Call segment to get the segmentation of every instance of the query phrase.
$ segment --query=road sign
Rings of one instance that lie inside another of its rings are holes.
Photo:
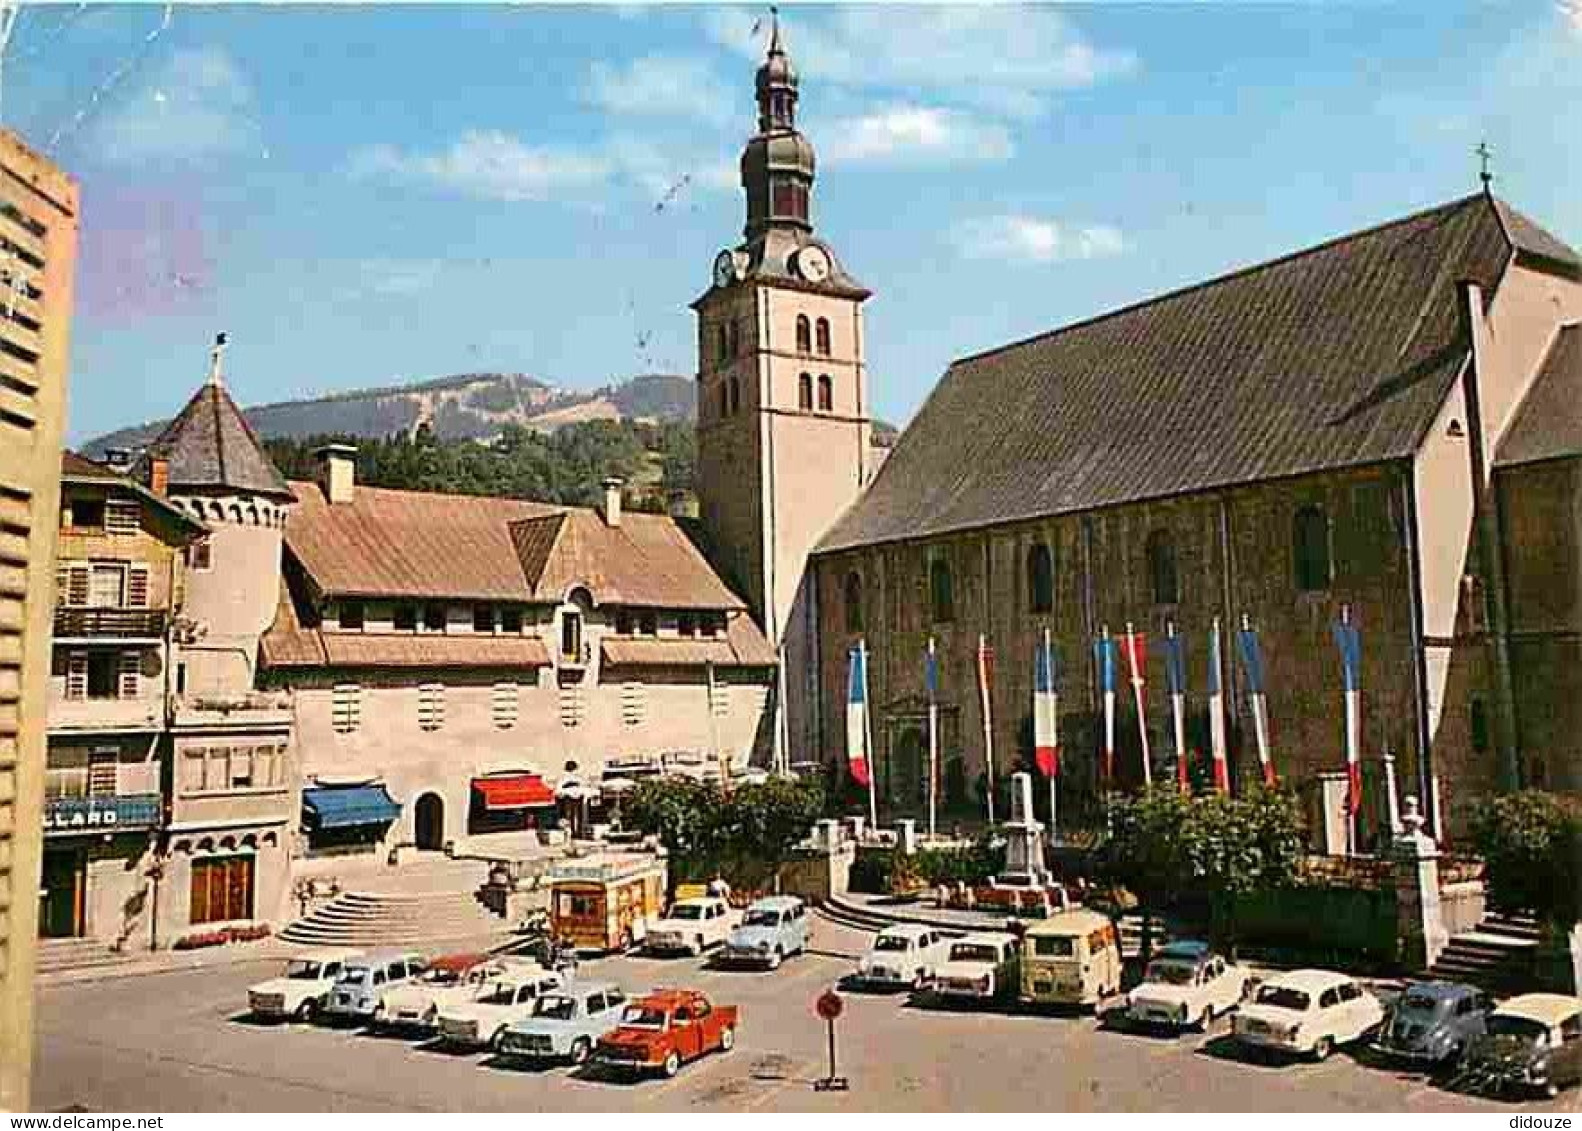
[[[840,995],[833,990],[827,990],[816,999],[815,1008],[817,1013],[820,1018],[831,1022],[840,1017],[844,1008],[844,1003]]]
[[[817,1015],[827,1023],[828,1039],[829,1071],[827,1077],[814,1083],[814,1091],[844,1091],[848,1089],[848,1083],[845,1077],[837,1075],[836,1063],[835,1020],[842,1014],[844,1007],[843,999],[834,989],[828,989],[815,1000],[815,1008]]]

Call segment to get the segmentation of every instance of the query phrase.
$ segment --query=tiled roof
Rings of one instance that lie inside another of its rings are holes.
[[[1582,271],[1582,255],[1536,223],[1501,200],[1493,198],[1495,206],[1504,225],[1508,238],[1519,253],[1540,258],[1573,271]]]
[[[776,661],[776,652],[747,615],[740,614],[730,617],[724,638],[656,638],[634,639],[619,637],[605,637],[601,647],[604,662],[613,666],[682,667],[712,664],[720,666],[772,666]]]
[[[166,499],[150,491],[135,480],[104,465],[88,459],[69,449],[62,452],[62,480],[69,483],[73,482],[117,487],[140,498],[145,504],[156,509],[188,531],[190,537],[195,537],[208,529],[204,524]]]
[[[1469,349],[1460,324],[1456,283],[1464,279],[1494,287],[1518,240],[1552,260],[1566,245],[1480,194],[953,364],[883,465],[872,485],[823,538],[821,552],[1410,456],[1430,425]]]
[[[1566,456],[1582,455],[1582,324],[1573,323],[1562,328],[1553,343],[1535,380],[1498,445],[1495,462],[1500,467]]]
[[[730,609],[742,607],[742,601],[729,591],[679,525],[670,517],[639,513],[624,513],[619,526],[611,527],[595,511],[566,510],[554,515],[512,523],[512,533],[532,599],[559,602],[573,586],[586,585],[596,603],[679,609]]]
[[[176,493],[185,490],[230,490],[282,497],[291,495],[285,480],[262,447],[255,433],[220,382],[207,381],[149,446],[143,460],[145,467],[149,456],[163,456],[169,463],[169,489]]]

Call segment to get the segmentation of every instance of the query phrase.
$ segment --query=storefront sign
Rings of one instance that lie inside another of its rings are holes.
[[[152,793],[100,797],[55,799],[46,802],[42,827],[46,834],[63,834],[100,831],[131,831],[152,828],[158,824],[161,806],[161,795]]]

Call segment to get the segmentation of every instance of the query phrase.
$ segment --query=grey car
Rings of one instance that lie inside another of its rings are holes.
[[[1494,1005],[1485,993],[1473,986],[1445,981],[1410,982],[1389,1010],[1373,1047],[1379,1054],[1394,1060],[1423,1065],[1442,1066],[1456,1063],[1485,1032],[1485,1020]]]
[[[539,1061],[564,1059],[578,1066],[587,1060],[599,1037],[617,1027],[626,998],[623,990],[613,984],[572,982],[538,997],[532,1017],[512,1023],[499,1038],[496,1055],[505,1060]]]

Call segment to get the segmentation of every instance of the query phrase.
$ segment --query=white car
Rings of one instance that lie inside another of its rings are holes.
[[[1259,986],[1251,1002],[1243,1005],[1234,1020],[1234,1036],[1245,1045],[1326,1059],[1336,1046],[1364,1039],[1382,1023],[1385,1014],[1381,1002],[1353,979],[1337,972],[1309,969],[1280,974]]]
[[[934,992],[946,1001],[982,1001],[998,999],[1014,991],[1018,981],[1018,942],[1012,935],[996,932],[977,932],[949,942],[944,961],[934,969],[930,982]]]
[[[653,952],[683,952],[698,956],[711,947],[724,945],[740,917],[724,899],[716,897],[700,897],[680,900],[673,904],[666,915],[648,928],[644,947]]]
[[[895,924],[880,931],[857,963],[856,978],[861,984],[879,987],[909,987],[920,989],[925,987],[934,968],[945,960],[948,944],[938,929],[920,924]]]
[[[311,950],[289,960],[282,975],[250,987],[248,991],[249,1007],[252,1015],[258,1019],[312,1021],[325,1005],[326,996],[346,965],[361,956],[359,952],[346,948],[324,948]]]
[[[439,957],[415,980],[398,985],[384,995],[374,1018],[374,1027],[382,1029],[432,1030],[441,1009],[469,1001],[480,993],[487,983],[500,977],[507,968],[506,963],[476,954],[458,954]]]
[[[1180,1030],[1192,1025],[1205,1030],[1215,1017],[1229,1012],[1240,1004],[1252,981],[1251,973],[1228,962],[1204,943],[1183,941],[1169,944],[1155,952],[1144,974],[1144,980],[1127,995],[1127,1017],[1136,1024],[1164,1026]]]
[[[439,1012],[435,1026],[439,1040],[446,1045],[465,1048],[487,1048],[497,1052],[500,1039],[508,1026],[531,1017],[539,997],[559,988],[563,982],[561,974],[540,967],[533,969],[517,966],[507,971],[471,1000],[447,1006]]]

